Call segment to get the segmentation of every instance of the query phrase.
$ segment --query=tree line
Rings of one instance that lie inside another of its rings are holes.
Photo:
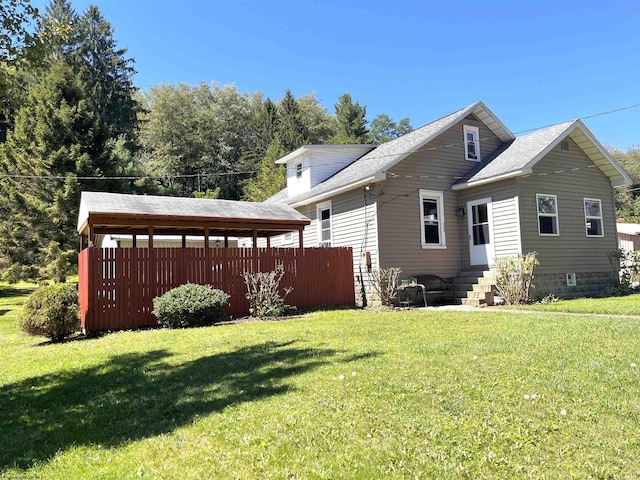
[[[284,167],[273,162],[303,144],[380,143],[412,131],[408,117],[397,122],[382,113],[369,122],[366,108],[346,93],[340,96],[330,114],[313,93],[296,97],[287,89],[280,99],[265,98],[261,92],[241,92],[233,85],[205,84],[160,84],[143,93],[134,85],[135,63],[124,48],[119,48],[110,23],[94,5],[79,14],[68,0],[52,0],[41,13],[25,0],[0,0],[0,277],[4,280],[63,278],[73,267],[76,260],[76,225],[81,190],[263,201],[286,186]]]

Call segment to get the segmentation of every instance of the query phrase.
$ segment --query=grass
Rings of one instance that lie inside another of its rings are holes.
[[[640,477],[640,371],[631,364],[640,363],[640,319],[551,315],[543,313],[519,314],[507,311],[406,311],[400,312],[326,311],[283,322],[259,322],[208,328],[121,332],[81,341],[52,344],[16,333],[14,325],[24,294],[0,289],[0,306],[6,310],[0,317],[0,476],[46,478],[574,478],[630,479]]]
[[[539,311],[554,312],[580,313],[589,314],[626,315],[640,315],[640,294],[627,295],[629,296],[600,298],[584,298],[569,300],[563,300],[556,302],[541,304],[540,303],[529,305],[512,307],[514,308]]]

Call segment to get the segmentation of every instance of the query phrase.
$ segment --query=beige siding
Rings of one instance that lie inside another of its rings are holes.
[[[416,276],[422,274],[435,274],[445,277],[455,276],[463,268],[461,227],[466,221],[466,217],[458,217],[459,193],[451,190],[451,185],[462,175],[473,167],[476,163],[464,160],[463,125],[479,126],[481,154],[483,159],[500,145],[499,139],[481,122],[471,115],[447,131],[421,149],[390,169],[387,176],[389,180],[380,187],[378,203],[378,212],[380,252],[381,267],[400,266],[405,276]],[[421,247],[421,231],[419,193],[420,188],[444,192],[444,206],[446,249],[427,249]]]
[[[571,139],[567,139],[569,143],[569,151],[564,151],[558,146],[548,153],[533,169],[533,175],[518,178],[523,252],[537,251],[540,264],[536,270],[538,274],[586,272],[604,272],[612,270],[608,260],[608,253],[617,248],[617,238],[612,188],[609,181]],[[536,197],[537,193],[557,195],[559,236],[540,236],[538,232],[538,223]],[[604,237],[586,237],[583,198],[597,198],[602,201]]]
[[[470,266],[469,249],[469,242],[468,217],[469,213],[466,202],[484,198],[491,198],[492,202],[493,218],[492,228],[494,237],[495,258],[518,255],[521,251],[519,229],[516,220],[518,216],[518,200],[516,194],[516,180],[510,179],[460,191],[460,203],[465,209],[465,217],[462,225],[464,242],[463,243],[463,258],[465,267]]]
[[[366,209],[364,191],[360,189],[356,189],[337,196],[332,199],[332,246],[338,247],[343,246],[352,247],[354,263],[354,279],[356,283],[356,295],[359,301],[360,283],[360,272],[361,270],[368,294],[370,291],[366,265],[361,265],[362,252],[369,252],[372,262],[372,269],[378,269],[377,231],[376,216],[376,205],[371,192],[367,192]],[[304,247],[318,247],[316,204],[297,208],[301,213],[311,219],[311,224],[305,228],[303,235]]]

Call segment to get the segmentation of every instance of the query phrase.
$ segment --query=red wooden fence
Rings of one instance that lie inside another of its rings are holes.
[[[210,264],[205,248],[101,248],[90,247],[79,253],[79,296],[82,326],[85,331],[122,329],[131,327],[157,325],[156,320],[152,313],[154,298],[177,286],[187,283],[209,284],[230,294],[228,314],[234,316],[248,315],[248,302],[245,296],[246,288],[241,274],[245,272],[272,271],[279,263],[285,267],[281,287],[292,286],[293,290],[286,299],[286,303],[297,307],[355,305],[355,297],[352,252],[350,247],[328,248],[210,248]]]

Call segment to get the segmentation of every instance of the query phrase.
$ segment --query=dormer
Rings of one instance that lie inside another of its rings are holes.
[[[285,164],[287,171],[287,188],[290,196],[305,192],[327,179],[345,167],[375,148],[377,145],[362,145],[305,145],[292,152],[276,161],[277,164]]]

